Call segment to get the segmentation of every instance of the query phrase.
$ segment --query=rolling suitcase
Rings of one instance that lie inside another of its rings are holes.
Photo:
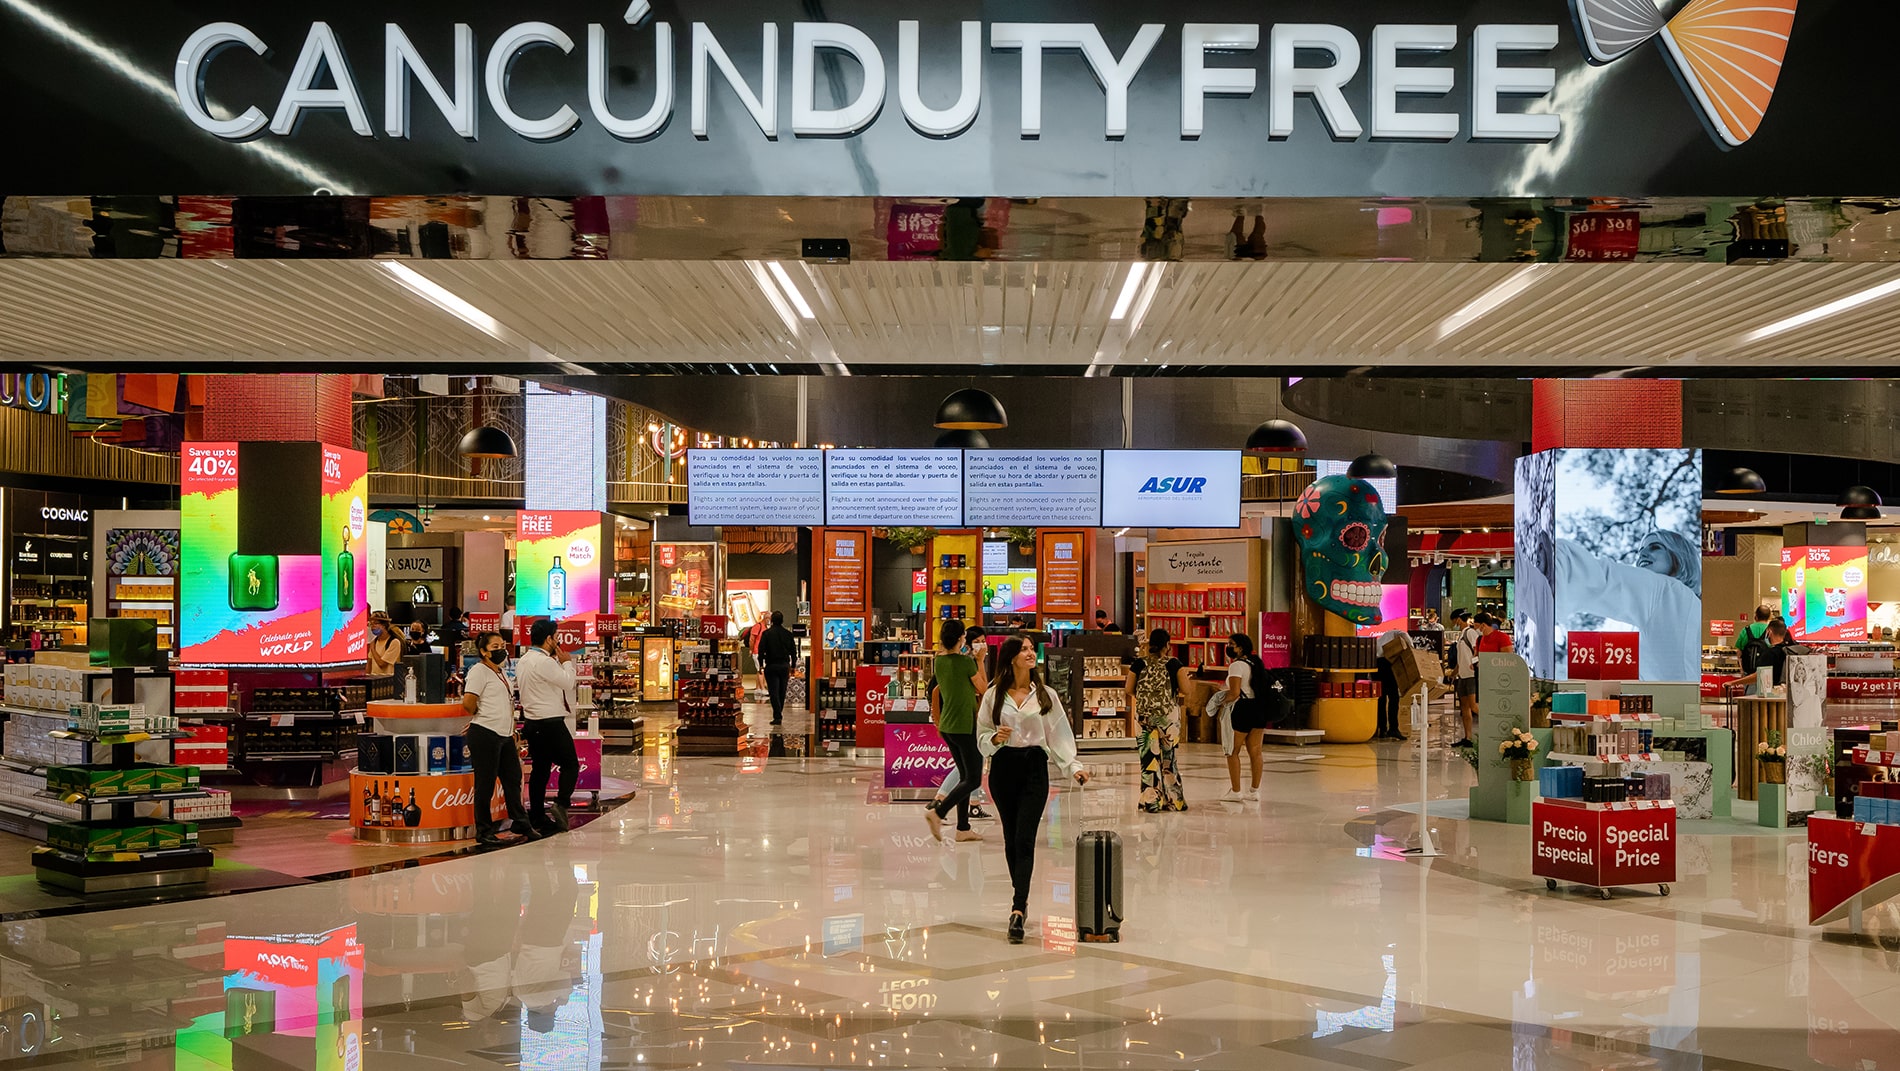
[[[1076,885],[1077,929],[1080,940],[1095,942],[1118,942],[1122,913],[1122,838],[1113,830],[1090,830],[1078,835],[1076,842]]]

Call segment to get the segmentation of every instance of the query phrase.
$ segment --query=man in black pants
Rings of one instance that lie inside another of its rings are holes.
[[[1393,663],[1384,653],[1386,646],[1396,640],[1410,647],[1410,638],[1404,631],[1390,630],[1378,637],[1378,651],[1375,663],[1377,680],[1380,686],[1377,731],[1373,739],[1406,740],[1406,736],[1400,731],[1400,694]]]
[[[474,820],[478,846],[502,847],[492,815],[492,797],[499,780],[510,821],[510,831],[530,841],[537,837],[521,800],[522,771],[514,739],[514,691],[503,671],[508,658],[505,645],[499,633],[484,633],[475,641],[482,660],[468,669],[462,706],[472,717],[465,733],[474,769]]]
[[[772,724],[781,724],[789,681],[797,655],[797,638],[783,625],[784,617],[782,611],[773,610],[771,614],[771,626],[760,638],[758,654],[773,711]]]
[[[574,740],[567,721],[577,700],[575,693],[576,673],[568,652],[561,650],[556,640],[557,626],[553,619],[543,618],[534,621],[530,634],[531,644],[517,664],[516,676],[523,716],[523,732],[532,761],[528,804],[535,830],[545,836],[568,830],[568,810],[578,777],[579,765]],[[554,766],[560,769],[556,801],[548,818],[545,793]]]

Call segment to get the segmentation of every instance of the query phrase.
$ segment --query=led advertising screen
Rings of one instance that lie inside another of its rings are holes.
[[[516,614],[522,617],[549,617],[558,621],[586,615],[591,624],[593,615],[602,611],[603,524],[601,513],[589,511],[522,511],[517,513],[516,570]]]
[[[1037,572],[1033,568],[1011,570],[998,574],[985,574],[982,583],[982,612],[995,614],[1016,613],[1035,613],[1037,608]]]
[[[322,547],[318,444],[189,442],[181,446],[180,554],[181,656],[186,664],[315,666],[325,662],[320,636],[325,572]]]
[[[731,450],[693,449],[687,453],[687,471],[689,522],[695,526],[740,525],[775,525],[822,526],[825,522],[825,452],[813,449]]]
[[[323,660],[327,663],[365,661],[368,617],[367,486],[367,455],[361,451],[338,449],[326,445],[321,447],[322,465],[322,638]]]
[[[1238,451],[1107,450],[1103,452],[1102,527],[1237,528],[1240,524],[1241,456]]]
[[[1867,637],[1868,597],[1868,554],[1864,524],[1835,522],[1826,524],[1796,524],[1784,526],[1782,560],[1783,615],[1795,640],[1806,642],[1863,642]]]
[[[551,392],[536,384],[529,384],[525,397],[527,448],[523,464],[525,503],[530,509],[604,512],[606,508],[607,399],[596,394]]]
[[[970,526],[1021,527],[1098,526],[1101,518],[1102,464],[1101,451],[1049,451],[965,450],[963,523]]]
[[[888,450],[834,449],[825,451],[825,523],[832,526],[893,526],[959,528],[963,523],[963,451],[952,449]]]

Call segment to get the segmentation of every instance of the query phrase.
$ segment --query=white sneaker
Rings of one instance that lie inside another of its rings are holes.
[[[1217,799],[1220,802],[1231,802],[1236,803],[1244,801],[1245,797],[1238,790],[1229,790]]]
[[[1244,793],[1242,799],[1247,802],[1260,802],[1260,796],[1257,789],[1251,789]]]

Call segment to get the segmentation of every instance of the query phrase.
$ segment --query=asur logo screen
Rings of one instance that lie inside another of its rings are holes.
[[[1234,528],[1239,526],[1241,462],[1236,451],[1109,450],[1103,454],[1103,524],[1110,527]]]

